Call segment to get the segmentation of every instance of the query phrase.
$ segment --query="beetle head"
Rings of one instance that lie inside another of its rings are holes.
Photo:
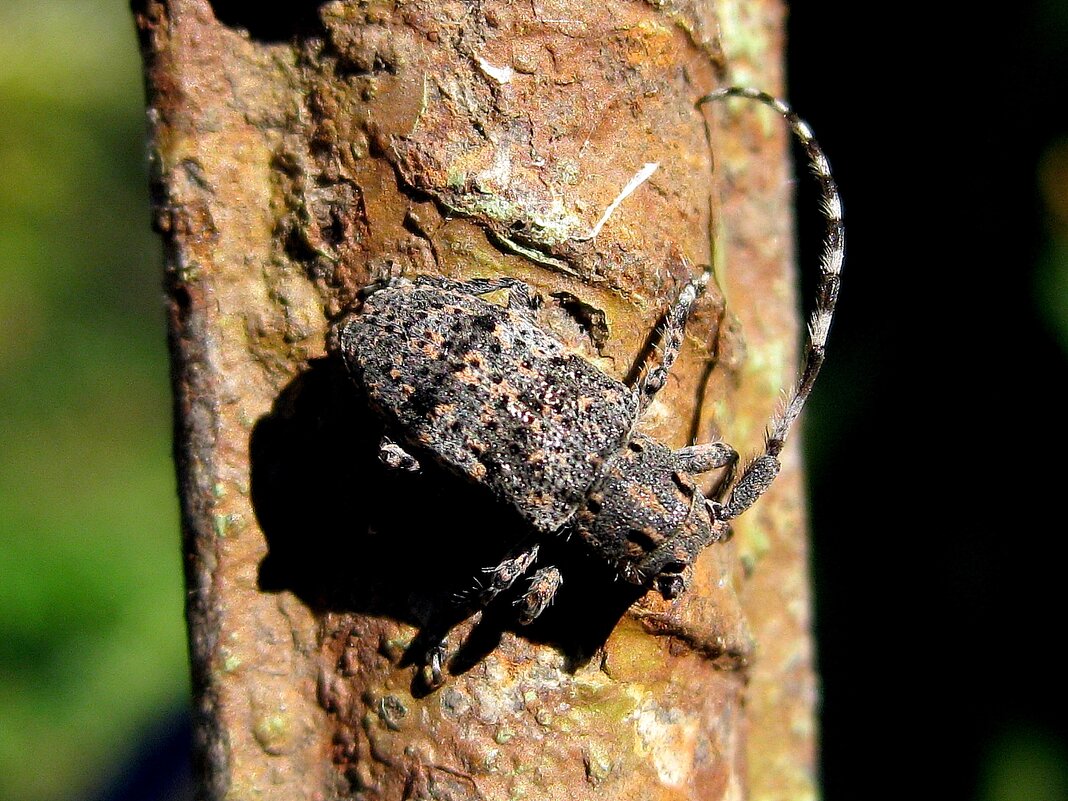
[[[636,435],[627,445],[609,459],[600,478],[591,490],[575,517],[575,530],[593,552],[613,566],[623,578],[634,584],[654,586],[665,599],[675,598],[685,587],[684,571],[706,546],[726,537],[726,523],[715,520],[714,507],[702,495],[692,475],[679,469],[670,450],[658,442],[643,435]]]

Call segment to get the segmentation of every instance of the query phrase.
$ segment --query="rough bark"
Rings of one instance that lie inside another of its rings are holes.
[[[457,278],[508,274],[529,282],[544,298],[541,323],[608,373],[625,378],[668,300],[699,264],[715,260],[718,278],[691,322],[683,355],[642,427],[673,446],[722,436],[746,455],[760,447],[762,426],[793,370],[797,325],[789,263],[791,236],[784,128],[770,116],[734,105],[698,112],[694,100],[727,81],[781,89],[781,9],[777,2],[423,2],[293,3],[293,12],[265,16],[251,4],[201,0],[135,1],[146,66],[157,227],[163,236],[176,404],[176,448],[183,513],[199,757],[205,798],[507,799],[796,799],[813,797],[813,684],[799,470],[793,449],[772,492],[738,522],[732,542],[710,548],[698,562],[690,590],[675,602],[632,595],[598,575],[568,575],[559,601],[536,626],[521,630],[493,611],[453,632],[460,651],[444,688],[421,693],[405,651],[439,593],[462,588],[508,544],[476,490],[433,476],[398,482],[375,461],[376,423],[358,404],[323,347],[329,323],[374,274],[435,272]],[[605,211],[644,163],[660,166],[596,228]]]

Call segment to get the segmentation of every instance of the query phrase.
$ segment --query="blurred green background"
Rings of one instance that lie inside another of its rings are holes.
[[[0,2],[0,798],[25,801],[84,797],[106,784],[165,710],[188,702],[177,506],[171,451],[169,381],[161,298],[161,245],[150,229],[145,166],[145,132],[140,64],[131,16],[122,1]]]
[[[938,3],[920,11],[841,1],[793,5],[790,22],[790,95],[819,133],[843,188],[850,242],[846,282],[826,370],[806,422],[815,541],[825,789],[827,799],[928,797],[982,801],[1068,801],[1068,704],[1064,687],[1062,566],[1049,544],[1062,539],[1068,307],[1068,5],[1062,0],[1021,1],[1005,16]],[[129,10],[121,0],[0,1],[0,798],[22,801],[186,798],[189,789],[150,752],[188,750],[188,700],[177,507],[170,453],[170,406],[158,242],[149,227],[140,64]],[[813,251],[814,214],[802,203],[802,259]],[[259,12],[253,3],[216,1],[236,19]],[[944,486],[948,475],[967,489]]]

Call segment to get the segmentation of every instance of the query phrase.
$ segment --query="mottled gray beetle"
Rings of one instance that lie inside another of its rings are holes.
[[[768,104],[782,114],[805,150],[820,187],[826,227],[815,308],[811,314],[798,382],[782,411],[769,422],[764,452],[748,463],[736,481],[724,481],[716,498],[705,498],[693,477],[712,469],[735,466],[737,452],[725,443],[706,443],[674,450],[635,430],[638,421],[665,381],[680,348],[689,314],[710,277],[708,272],[685,286],[663,317],[661,347],[650,352],[633,388],[621,383],[570,351],[535,323],[536,300],[525,283],[505,278],[456,282],[441,278],[392,279],[366,288],[359,309],[338,322],[332,340],[352,379],[387,426],[379,457],[396,469],[418,470],[424,458],[481,485],[520,514],[531,530],[527,545],[491,570],[475,604],[483,607],[537,563],[540,539],[566,536],[584,544],[629,583],[656,589],[669,600],[685,589],[684,572],[705,547],[728,536],[729,522],[750,507],[767,489],[780,469],[779,456],[789,430],[803,407],[821,365],[831,317],[836,303],[845,244],[840,201],[827,161],[808,128],[783,102],[755,90],[731,87],[701,98],[699,104],[736,95]],[[557,566],[546,564],[531,572],[527,589],[517,602],[519,622],[530,623],[549,606],[563,578]],[[440,684],[445,635],[435,638],[425,657],[431,684]],[[479,296],[507,289],[507,306],[487,302]]]

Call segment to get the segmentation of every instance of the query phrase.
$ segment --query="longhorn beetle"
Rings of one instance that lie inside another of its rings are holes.
[[[711,276],[708,271],[684,286],[663,316],[660,348],[649,349],[634,386],[626,386],[567,349],[535,322],[536,299],[524,282],[507,278],[454,281],[436,277],[396,278],[366,287],[359,308],[337,322],[330,341],[359,390],[386,425],[379,458],[390,467],[414,472],[425,459],[481,485],[519,514],[529,528],[525,541],[488,574],[467,611],[481,608],[525,575],[530,583],[515,603],[520,623],[530,623],[548,607],[564,578],[558,566],[539,563],[539,543],[549,538],[570,538],[612,567],[626,582],[656,589],[667,600],[685,590],[684,572],[704,548],[729,536],[729,524],[763,495],[781,468],[779,457],[791,427],[804,406],[822,364],[829,327],[837,299],[845,244],[839,195],[827,160],[808,127],[784,102],[754,89],[729,87],[702,97],[697,105],[732,97],[748,98],[776,109],[802,146],[819,184],[825,226],[815,305],[810,317],[798,380],[785,405],[768,423],[764,450],[746,465],[736,480],[725,480],[714,497],[704,497],[693,476],[718,468],[734,468],[738,453],[722,441],[671,449],[635,429],[644,412],[663,385],[678,354],[689,315]],[[441,682],[447,626],[430,636],[424,664],[431,687]],[[500,290],[508,291],[507,306],[488,302],[480,296]]]

